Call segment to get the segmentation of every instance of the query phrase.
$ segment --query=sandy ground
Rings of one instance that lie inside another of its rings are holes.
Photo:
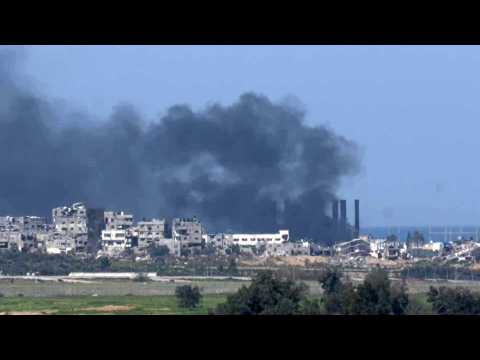
[[[323,256],[289,256],[287,257],[261,258],[241,261],[240,265],[245,267],[268,266],[289,266],[310,267],[314,267],[317,265],[321,265],[334,264],[339,261],[339,259]],[[381,259],[377,259],[372,257],[367,257],[358,261],[343,259],[342,262],[349,262],[353,264],[364,264],[370,266],[379,265],[386,268],[397,269],[401,268],[407,264],[408,262],[404,260],[398,260],[394,261]]]
[[[87,312],[95,311],[107,313],[114,312],[123,311],[127,311],[131,310],[135,308],[135,306],[131,305],[105,305],[107,306],[95,307],[90,307],[78,309],[81,311],[89,311]]]
[[[320,264],[327,264],[330,258],[322,256],[291,256],[287,257],[263,258],[247,260],[242,260],[240,265],[247,266],[286,266],[302,266]]]
[[[136,295],[154,296],[157,295],[174,295],[176,287],[183,283],[187,283],[193,286],[199,286],[204,294],[222,294],[235,292],[244,284],[248,285],[249,281],[212,280],[172,282],[164,282],[150,281],[145,283],[128,280],[103,280],[86,283],[71,283],[51,281],[37,282],[33,280],[26,280],[22,279],[12,282],[4,280],[0,280],[0,292],[5,296],[18,296],[21,294],[26,297],[47,297],[70,296],[113,296]]]
[[[4,312],[0,312],[0,315],[49,315],[53,314],[57,312],[57,310],[43,310],[41,311],[20,311]]]

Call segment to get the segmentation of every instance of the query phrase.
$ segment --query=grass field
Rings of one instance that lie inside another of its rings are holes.
[[[72,283],[48,281],[38,282],[30,280],[16,280],[13,282],[2,280],[0,283],[0,293],[7,297],[23,295],[25,297],[47,297],[51,298],[69,296],[90,296],[94,295],[103,296],[123,296],[130,295],[147,296],[174,295],[176,287],[185,283],[168,283],[151,281],[147,282],[137,282],[129,280],[98,280],[87,283]],[[201,288],[203,294],[210,294],[217,295],[233,293],[237,291],[242,285],[248,285],[250,282],[240,281],[221,281],[210,280],[206,281],[191,281],[186,283],[193,286],[197,286]]]
[[[178,307],[176,301],[175,296],[167,295],[161,296],[103,296],[99,297],[85,296],[63,297],[54,297],[50,298],[44,297],[8,297],[0,298],[0,314],[5,315],[76,315],[112,315],[116,314],[131,315],[206,315],[209,309],[213,308],[218,304],[225,301],[226,295],[208,295],[204,296],[199,307],[194,309],[183,309]]]
[[[175,296],[169,295],[161,295],[159,296],[100,296],[96,297],[90,296],[40,297],[6,297],[0,298],[0,315],[207,315],[209,309],[213,309],[220,303],[225,301],[227,295],[205,295],[202,300],[200,306],[194,309],[178,308]],[[432,313],[431,306],[426,300],[426,294],[415,294],[410,296],[411,302],[411,310],[413,315],[428,315]]]
[[[202,289],[203,299],[199,307],[191,310],[178,308],[174,294],[176,288],[180,284],[172,283],[150,282],[145,283],[126,280],[116,280],[93,281],[89,283],[72,283],[45,281],[41,282],[35,282],[31,280],[15,280],[14,282],[6,281],[0,281],[0,294],[4,295],[0,300],[0,314],[56,314],[60,315],[77,314],[125,314],[166,315],[170,314],[187,315],[197,315],[206,314],[218,304],[225,301],[227,295],[235,292],[243,285],[249,285],[249,281],[221,281],[217,280],[191,281],[191,285],[198,286]],[[426,300],[426,294],[430,285],[455,287],[460,286],[467,286],[473,291],[480,291],[480,282],[440,282],[417,280],[409,280],[407,283],[410,295],[412,314],[431,314],[431,305]],[[310,289],[310,297],[321,297],[322,290],[318,282],[306,281]]]

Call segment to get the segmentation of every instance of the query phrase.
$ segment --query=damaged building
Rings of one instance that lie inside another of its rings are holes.
[[[0,250],[22,250],[24,246],[24,235],[20,232],[17,230],[11,230],[7,231],[0,231]]]
[[[348,241],[334,245],[335,252],[341,255],[346,256],[369,256],[371,250],[369,241],[363,238],[359,238]]]
[[[103,230],[101,237],[101,245],[102,249],[99,253],[99,255],[115,256],[119,256],[126,250],[136,246],[138,240],[132,232],[128,229],[119,229],[115,230]]]
[[[98,250],[101,236],[101,232],[105,227],[104,210],[100,209],[88,208],[84,203],[74,203],[71,207],[65,206],[52,209],[53,222],[56,232],[75,238],[75,251],[81,253],[87,252],[94,253]]]
[[[132,214],[129,214],[123,211],[105,211],[104,214],[105,230],[124,230],[132,227],[134,223],[133,216]]]
[[[191,218],[177,218],[173,219],[172,224],[172,232],[173,246],[175,250],[175,254],[179,255],[183,252],[191,252],[195,249],[201,249],[203,244],[203,240],[202,235],[206,232],[200,221],[195,217]]]
[[[25,216],[17,217],[5,216],[0,218],[0,236],[1,240],[0,248],[11,249],[16,249],[24,251],[34,251],[37,247],[37,233],[45,231],[47,227],[46,222],[46,218],[34,216]]]
[[[144,219],[144,220],[138,222],[135,228],[136,233],[138,237],[138,247],[142,249],[146,248],[153,245],[157,246],[161,243],[165,243],[165,238],[166,240],[168,230],[168,226],[165,219],[152,219],[148,220]],[[178,226],[176,230],[181,230]]]

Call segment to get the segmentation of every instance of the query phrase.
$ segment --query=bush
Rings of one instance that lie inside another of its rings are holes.
[[[307,299],[306,299],[301,303],[300,310],[300,314],[305,315],[318,315],[322,314],[321,307],[320,303],[318,299],[311,300]]]
[[[349,282],[343,283],[341,273],[335,269],[326,269],[319,279],[325,292],[323,300],[325,305],[325,311],[330,314],[349,314],[390,315],[397,315],[406,314],[409,302],[406,286],[402,283],[401,285],[392,285],[388,277],[388,273],[381,269],[376,269],[370,272],[362,283],[355,287]]]
[[[143,273],[139,273],[134,277],[133,281],[138,282],[147,282],[152,280],[146,275],[148,274]]]
[[[405,312],[409,315],[422,315],[431,314],[431,310],[423,303],[418,299],[414,297],[413,298],[409,300],[409,303]]]
[[[178,306],[182,308],[194,308],[198,306],[201,300],[202,296],[200,290],[197,286],[193,287],[190,285],[183,285],[185,286],[180,286],[176,288],[175,293],[177,300]]]
[[[148,254],[154,259],[161,258],[168,256],[170,252],[168,247],[164,245],[157,246],[152,244],[147,249]]]
[[[432,304],[432,308],[435,313],[443,315],[480,315],[480,293],[472,293],[468,288],[462,287],[453,288],[441,287],[440,288],[430,287],[428,295],[427,301]]]
[[[308,288],[304,283],[298,284],[290,280],[285,280],[275,275],[270,271],[259,272],[249,287],[244,286],[238,290],[235,294],[228,296],[226,302],[218,305],[214,312],[215,314],[224,315],[290,315],[302,313],[300,304],[305,300]]]

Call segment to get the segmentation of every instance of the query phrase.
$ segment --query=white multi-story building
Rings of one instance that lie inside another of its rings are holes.
[[[133,236],[129,230],[103,230],[101,237],[101,243],[103,252],[109,255],[113,255],[121,253],[127,249],[132,247],[132,242]]]
[[[281,230],[277,233],[263,234],[247,234],[243,233],[233,234],[226,234],[225,237],[227,243],[232,244],[236,244],[240,246],[259,246],[263,244],[281,244],[289,241],[289,230]]]

